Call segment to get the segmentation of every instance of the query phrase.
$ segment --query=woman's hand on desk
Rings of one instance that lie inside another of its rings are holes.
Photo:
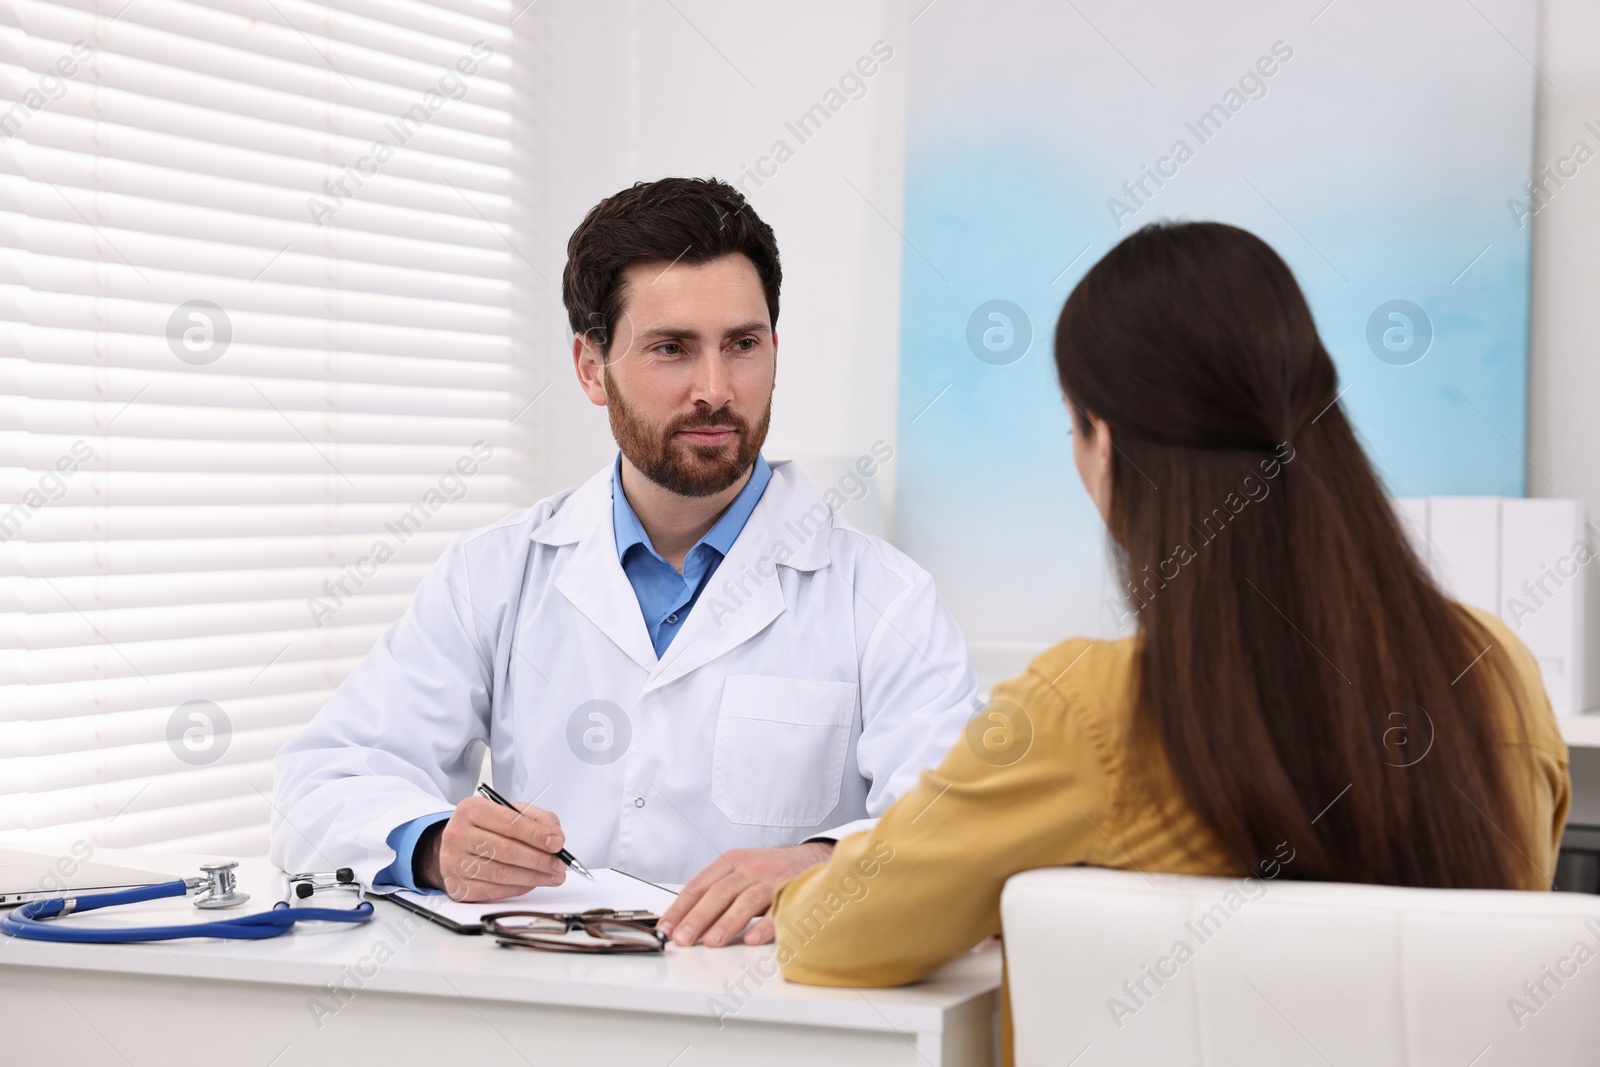
[[[830,858],[834,847],[832,842],[810,842],[799,845],[775,848],[731,850],[720,857],[688,882],[656,926],[679,946],[693,945],[703,934],[704,944],[714,947],[729,944],[752,919],[760,918],[742,938],[743,944],[756,945],[773,941],[776,927],[768,913],[776,890],[792,877]]]
[[[536,887],[561,884],[567,875],[566,865],[554,855],[564,846],[564,836],[556,814],[524,803],[515,812],[479,796],[470,796],[458,804],[449,820],[426,831],[418,844],[414,866],[418,884],[446,891],[453,899],[465,901],[491,901],[523,894]]]

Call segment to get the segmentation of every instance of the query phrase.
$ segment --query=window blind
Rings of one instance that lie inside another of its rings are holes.
[[[0,16],[0,490],[0,839],[256,855],[266,852],[273,754],[321,705],[404,607],[421,576],[455,536],[510,510],[514,406],[511,360],[510,5],[485,0],[349,0],[333,6],[299,0],[8,0]]]

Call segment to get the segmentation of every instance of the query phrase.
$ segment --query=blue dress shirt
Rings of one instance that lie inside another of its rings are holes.
[[[685,555],[682,573],[657,553],[620,487],[620,454],[613,472],[613,525],[619,560],[636,595],[657,656],[663,656],[702,591],[744,527],[771,479],[771,471],[764,458],[759,455],[747,484],[710,529]]]
[[[759,454],[747,484],[708,531],[686,554],[681,573],[656,551],[621,487],[621,453],[612,468],[613,528],[619,561],[632,587],[658,659],[664,654],[714,573],[745,526],[770,481],[771,469]],[[424,892],[430,891],[416,885],[413,878],[413,854],[422,834],[431,826],[448,819],[453,811],[444,811],[412,820],[392,830],[386,839],[397,859],[377,875],[376,882]]]

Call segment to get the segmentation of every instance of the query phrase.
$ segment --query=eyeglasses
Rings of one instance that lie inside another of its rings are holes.
[[[485,932],[497,938],[497,943],[504,947],[522,947],[567,953],[608,954],[664,953],[667,938],[641,919],[655,922],[656,916],[646,912],[618,912],[607,909],[597,909],[578,914],[560,914],[525,911],[493,913],[482,917]]]

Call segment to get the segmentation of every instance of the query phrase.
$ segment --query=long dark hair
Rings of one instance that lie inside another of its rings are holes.
[[[1525,840],[1497,743],[1519,718],[1510,659],[1477,621],[1441,593],[1422,566],[1339,404],[1337,374],[1291,271],[1267,244],[1246,231],[1216,222],[1149,225],[1124,240],[1091,269],[1065,302],[1054,341],[1057,370],[1078,433],[1093,434],[1086,412],[1109,424],[1112,446],[1108,526],[1141,640],[1131,767],[1152,765],[1137,752],[1164,757],[1184,795],[1242,871],[1254,871],[1286,841],[1295,851],[1289,877],[1415,886],[1511,888],[1539,882],[1509,842]]]

